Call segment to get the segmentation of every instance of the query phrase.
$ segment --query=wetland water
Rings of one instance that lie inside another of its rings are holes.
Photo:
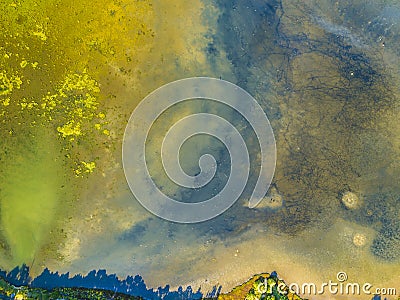
[[[190,284],[207,288],[220,283],[225,291],[256,273],[275,271],[287,282],[324,282],[335,279],[338,271],[345,271],[351,281],[386,287],[400,283],[400,176],[399,68],[397,63],[400,50],[398,39],[400,7],[395,1],[277,1],[217,1],[168,2],[159,1],[100,1],[89,9],[85,4],[69,5],[69,1],[39,2],[33,10],[25,3],[2,3],[7,13],[0,18],[4,29],[1,39],[1,142],[0,230],[1,246],[0,267],[7,270],[25,261],[37,274],[45,267],[62,272],[82,273],[101,268],[118,275],[141,274],[149,286]],[[278,204],[262,203],[257,209],[249,209],[246,204],[256,179],[258,146],[255,135],[239,115],[225,107],[208,102],[181,105],[156,122],[148,146],[150,172],[163,191],[184,201],[202,201],[226,181],[230,164],[226,150],[218,141],[205,137],[189,140],[182,150],[181,161],[184,169],[193,174],[198,171],[198,158],[205,152],[214,154],[219,167],[216,177],[204,190],[189,191],[177,187],[163,175],[158,157],[161,136],[175,120],[199,111],[212,112],[229,119],[245,137],[253,164],[248,185],[239,201],[218,218],[200,224],[175,224],[151,216],[130,194],[121,165],[121,144],[126,123],[135,106],[150,92],[167,82],[191,76],[209,76],[231,81],[249,92],[260,103],[270,120],[277,143],[277,163],[271,191],[264,201],[279,200]],[[341,200],[356,194],[354,208]]]

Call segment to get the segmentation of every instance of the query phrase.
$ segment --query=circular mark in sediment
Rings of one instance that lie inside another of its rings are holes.
[[[341,200],[344,206],[348,209],[354,209],[358,208],[361,204],[360,199],[355,193],[349,191],[344,193]]]
[[[149,94],[136,108],[130,118],[125,131],[123,143],[123,165],[126,178],[132,192],[138,201],[150,212],[166,220],[181,223],[193,223],[205,221],[218,216],[234,204],[241,195],[248,181],[250,165],[249,158],[249,152],[245,142],[237,129],[225,119],[214,114],[198,113],[180,119],[170,128],[165,136],[161,146],[161,157],[165,173],[173,183],[181,187],[197,189],[204,187],[215,175],[217,164],[215,158],[210,155],[204,155],[199,158],[200,173],[194,176],[185,173],[179,162],[179,152],[183,144],[190,138],[198,134],[204,134],[212,136],[221,141],[228,151],[231,159],[230,175],[225,185],[219,193],[202,202],[194,203],[184,203],[171,198],[163,193],[157,186],[149,173],[146,163],[146,141],[153,123],[168,109],[181,102],[193,99],[202,99],[214,101],[227,105],[237,111],[249,123],[257,138],[261,153],[261,158],[258,177],[249,202],[249,207],[255,207],[265,195],[269,187],[275,170],[276,152],[275,138],[268,119],[263,110],[256,100],[244,90],[232,83],[219,79],[203,77],[196,77],[176,81],[165,85]],[[208,126],[211,122],[215,126]]]
[[[365,246],[366,242],[367,242],[367,238],[365,234],[359,233],[355,233],[353,237],[353,244],[358,247],[362,247]]]

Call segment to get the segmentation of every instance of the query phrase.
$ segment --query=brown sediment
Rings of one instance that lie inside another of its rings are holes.
[[[235,63],[238,80],[265,106],[275,132],[278,153],[274,184],[285,199],[285,208],[269,216],[265,223],[276,230],[295,235],[318,224],[329,227],[330,219],[336,214],[342,212],[341,197],[348,190],[361,195],[366,190],[376,190],[387,182],[382,174],[386,171],[388,181],[393,168],[388,168],[398,155],[392,145],[392,136],[382,125],[397,107],[398,96],[396,89],[398,78],[393,76],[391,69],[380,59],[383,52],[381,45],[374,44],[364,49],[350,43],[349,31],[331,24],[331,30],[339,32],[336,36],[316,23],[314,16],[321,12],[315,3],[269,1],[269,6],[262,7],[260,14],[253,14],[254,9],[260,9],[257,2],[251,6],[238,0],[235,11],[227,9],[221,26],[226,36],[226,47],[233,50],[228,54]],[[247,27],[241,24],[239,15],[255,15]],[[335,20],[336,8],[323,14],[328,20]],[[392,181],[386,191],[396,188]],[[233,46],[240,43],[240,51]]]

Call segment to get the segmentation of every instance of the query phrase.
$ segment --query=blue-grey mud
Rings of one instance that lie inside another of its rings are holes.
[[[352,282],[368,282],[378,287],[390,287],[400,282],[400,134],[399,107],[400,5],[395,1],[301,1],[245,0],[163,1],[100,1],[93,4],[54,0],[34,2],[2,1],[0,57],[0,152],[0,268],[8,270],[25,262],[34,274],[40,274],[45,267],[55,271],[85,274],[94,269],[103,269],[121,276],[141,274],[149,286],[182,285],[206,288],[221,284],[226,291],[257,273],[275,269],[287,282],[324,282],[335,279],[338,271],[345,271]],[[226,181],[230,164],[226,149],[217,140],[204,136],[191,139],[182,147],[181,160],[183,169],[192,175],[198,173],[198,158],[205,153],[213,154],[219,166],[215,179],[203,189],[192,191],[175,186],[162,171],[159,155],[162,136],[177,119],[201,111],[216,113],[233,123],[246,139],[253,166],[248,184],[240,200],[222,215],[210,221],[198,224],[175,224],[154,217],[138,204],[129,191],[121,165],[121,146],[125,126],[132,111],[149,92],[171,81],[194,76],[209,76],[231,81],[246,90],[260,103],[270,120],[277,143],[277,166],[270,191],[258,208],[249,209],[246,203],[257,178],[258,142],[245,120],[233,110],[205,101],[196,101],[175,107],[154,124],[147,147],[149,171],[165,193],[183,201],[201,201],[213,195]]]

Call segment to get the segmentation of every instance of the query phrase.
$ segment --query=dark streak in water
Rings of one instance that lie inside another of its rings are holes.
[[[293,1],[285,7],[280,1],[246,1],[236,0],[228,4],[224,1],[217,1],[223,12],[219,21],[221,36],[239,84],[258,98],[272,122],[278,143],[278,163],[274,183],[287,200],[284,209],[273,214],[243,212],[238,206],[226,214],[248,215],[250,222],[264,222],[272,229],[294,235],[314,225],[329,227],[334,217],[340,215],[351,220],[353,212],[346,212],[340,204],[340,193],[347,190],[363,191],[371,175],[377,177],[370,191],[384,185],[381,193],[386,194],[399,189],[388,181],[387,169],[394,155],[389,137],[378,125],[386,113],[394,109],[396,98],[393,92],[392,80],[378,54],[378,44],[368,41],[374,34],[365,37],[365,45],[354,32],[343,25],[336,25],[320,18],[302,2]],[[380,233],[371,251],[378,256],[390,258],[400,256],[400,249],[394,241],[386,236],[388,226],[379,226],[385,216],[377,214],[372,217],[358,214],[358,223],[373,223]],[[365,198],[365,206],[375,205],[374,211],[379,211],[392,204],[384,196],[378,204],[373,198]],[[245,222],[236,219],[231,222],[242,228]],[[386,241],[387,251],[380,247],[382,239]],[[372,47],[360,47],[368,44]],[[319,29],[322,25],[324,32]]]

